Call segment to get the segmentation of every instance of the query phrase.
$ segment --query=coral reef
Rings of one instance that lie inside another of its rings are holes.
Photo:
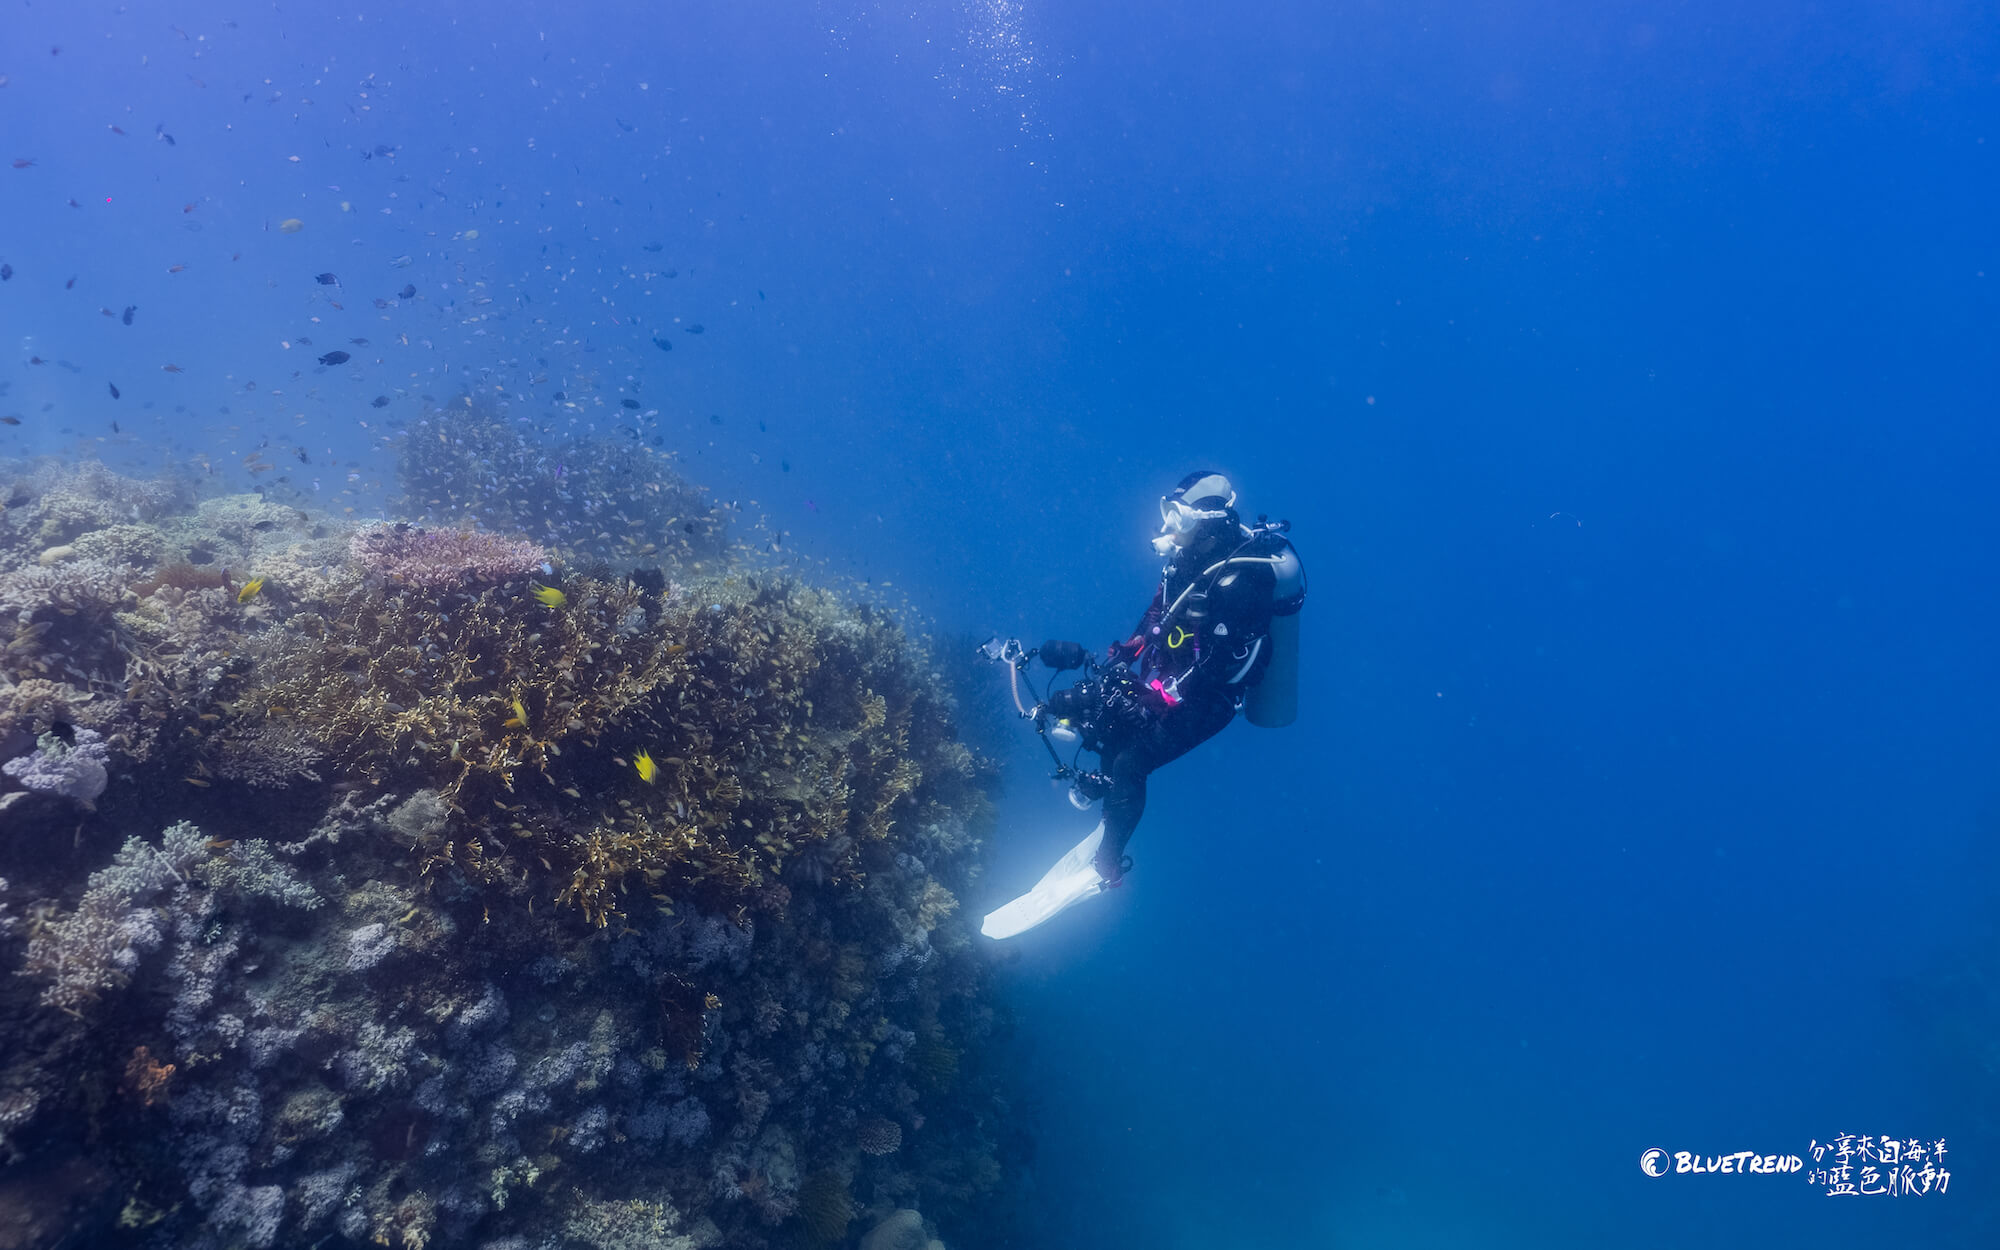
[[[998,1005],[958,897],[976,877],[992,774],[959,736],[954,699],[921,645],[889,617],[723,553],[719,517],[657,457],[613,476],[609,454],[565,446],[559,474],[506,423],[469,413],[410,437],[403,480],[439,491],[427,522],[339,523],[252,495],[208,498],[92,468],[20,470],[0,522],[0,605],[18,644],[0,652],[1,947],[17,974],[0,980],[0,1163],[73,1177],[60,1202],[93,1243],[178,1247],[757,1247],[999,1245],[1009,1218],[1001,1162],[1019,1143]]]

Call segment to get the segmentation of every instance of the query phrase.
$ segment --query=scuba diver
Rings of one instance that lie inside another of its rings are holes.
[[[1222,473],[1197,470],[1160,500],[1161,526],[1153,546],[1166,561],[1154,596],[1130,636],[1111,644],[1101,662],[1075,642],[1052,640],[1030,652],[1016,640],[991,640],[980,648],[989,658],[1009,662],[1017,712],[1033,721],[1056,763],[1055,777],[1072,779],[1071,802],[1081,809],[1102,800],[1103,822],[1029,893],[988,917],[983,931],[1000,938],[1029,929],[1077,901],[1120,884],[1132,861],[1123,853],[1144,811],[1148,775],[1221,731],[1241,708],[1253,724],[1280,728],[1297,715],[1298,615],[1307,593],[1302,563],[1287,536],[1288,521],[1243,523],[1236,510],[1236,493]],[[1027,706],[1021,695],[1025,668],[1035,658],[1055,672],[1082,670],[1082,679]],[[1055,753],[1057,743],[1098,755],[1098,769],[1082,770]]]

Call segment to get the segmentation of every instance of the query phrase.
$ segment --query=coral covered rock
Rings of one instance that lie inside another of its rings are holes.
[[[11,1046],[0,1054],[0,1159],[114,1161],[118,1181],[72,1227],[131,1225],[132,1243],[170,1248],[285,1245],[705,1247],[852,1246],[916,1206],[944,1233],[997,1227],[1002,1125],[1016,1122],[994,1038],[1005,1025],[957,900],[973,882],[990,810],[990,768],[959,741],[957,710],[923,646],[894,620],[784,574],[724,564],[712,511],[653,460],[630,479],[587,447],[562,480],[603,492],[590,533],[529,514],[489,515],[453,484],[438,495],[453,524],[347,527],[253,495],[189,502],[181,491],[78,470],[28,475],[32,500],[0,517],[0,584],[17,642],[0,654],[0,735],[13,807],[0,849],[0,933],[23,975],[0,978]],[[405,482],[458,483],[470,463],[418,458]],[[627,575],[581,555],[659,561]],[[46,567],[35,555],[60,542],[77,550]]]

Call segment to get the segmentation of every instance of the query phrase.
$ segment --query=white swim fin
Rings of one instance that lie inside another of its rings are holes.
[[[989,938],[1002,939],[1018,935],[1043,923],[1074,904],[1102,892],[1107,886],[1093,863],[1105,829],[1101,823],[1051,868],[1030,891],[986,916],[980,931]]]

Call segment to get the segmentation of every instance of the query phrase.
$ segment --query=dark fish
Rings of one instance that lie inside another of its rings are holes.
[[[350,339],[350,345],[369,345],[369,340],[364,337],[355,337]]]
[[[371,401],[371,406],[378,409],[385,407],[390,403],[390,399],[385,395],[379,395]]]
[[[392,145],[382,144],[377,144],[372,150],[375,157],[387,157],[393,155],[397,149]]]
[[[629,133],[635,130],[634,125],[623,120],[614,118],[614,120],[621,129]]]
[[[117,421],[113,420],[110,424],[114,434],[122,433],[122,429]]]
[[[326,272],[315,275],[316,282],[321,285],[339,285],[339,278],[333,273],[329,272]]]
[[[121,393],[118,387],[112,383],[107,383],[109,391],[111,397],[115,399],[121,398]]]
[[[296,341],[302,345],[312,345],[312,339],[305,336],[299,336]]]
[[[330,366],[345,363],[351,359],[350,354],[344,351],[337,350],[324,354],[318,358],[321,364]]]
[[[415,298],[417,294],[417,290],[414,284],[408,284],[398,293],[398,297],[402,299],[411,299]]]
[[[23,423],[19,417],[11,415],[0,416],[0,424],[12,426],[18,426]]]
[[[562,402],[566,400],[566,393],[560,390],[554,393],[553,398],[556,402]]]
[[[0,263],[0,281],[10,280],[14,272],[10,264],[4,263]]]
[[[134,315],[136,311],[136,306],[128,306],[123,310],[122,319],[123,324],[129,326],[133,324]]]
[[[160,130],[159,137],[171,146],[177,146],[176,139],[169,133]]]
[[[650,253],[660,253],[663,249],[663,245],[656,243],[643,245],[643,250]]]
[[[672,351],[672,346],[671,341],[662,336],[656,336],[651,340],[661,351]]]
[[[697,323],[684,327],[685,332],[694,335],[699,335],[704,333],[705,328],[701,323]]]
[[[73,276],[65,282],[65,289],[68,290],[73,289],[76,280],[76,276]]]
[[[781,468],[783,472],[789,473],[791,470],[791,466],[788,459],[781,459]]]
[[[379,297],[372,300],[374,306],[378,309],[386,309],[390,307],[389,300]]]
[[[642,406],[636,399],[626,398],[621,401],[623,408],[635,410]]]
[[[710,420],[713,425],[723,425],[723,418],[718,414],[711,414]]]
[[[757,293],[760,301],[764,301],[766,298],[765,293],[762,289],[758,289]]]
[[[303,463],[310,464],[309,454],[303,447],[296,449],[295,453],[298,459]]]

